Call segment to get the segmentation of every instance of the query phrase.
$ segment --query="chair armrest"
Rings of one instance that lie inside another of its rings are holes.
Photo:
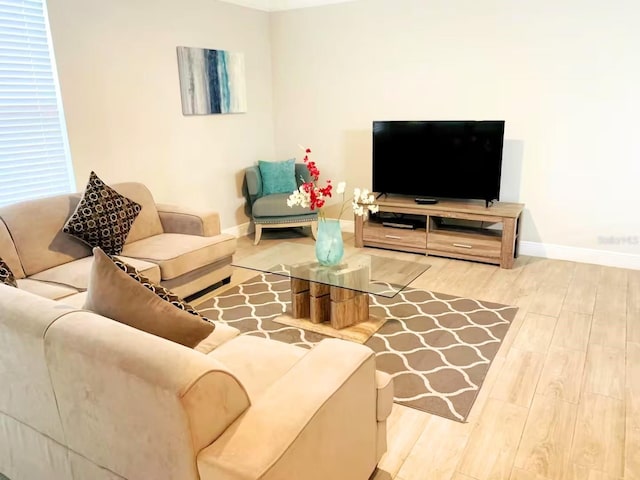
[[[219,214],[216,212],[200,212],[192,209],[171,205],[160,204],[156,205],[164,233],[178,233],[202,236],[213,236],[221,234]]]
[[[260,171],[258,166],[252,166],[245,169],[244,193],[250,207],[251,207],[256,200],[262,196],[262,181]]]
[[[329,338],[321,342],[260,396],[252,400],[252,405],[215,441],[198,454],[198,469],[202,480],[247,480],[251,479],[272,480],[284,478],[314,480],[337,478],[368,478],[376,465],[376,387],[374,354],[369,348],[353,343]]]

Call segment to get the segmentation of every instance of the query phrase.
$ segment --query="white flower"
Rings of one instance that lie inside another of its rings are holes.
[[[344,194],[346,187],[346,182],[342,181],[344,182],[339,182],[337,188],[337,193],[340,194]]]
[[[358,216],[363,216],[365,212],[364,211],[364,207],[361,205],[354,202],[353,205],[353,209],[354,213]]]
[[[310,195],[305,191],[303,187],[300,187],[299,190],[295,191],[288,197],[287,202],[287,206],[292,207],[297,205],[307,209],[310,205]]]

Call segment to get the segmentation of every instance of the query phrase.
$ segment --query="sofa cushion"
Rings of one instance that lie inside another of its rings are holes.
[[[122,254],[128,257],[141,259],[158,264],[160,268],[162,280],[169,280],[227,257],[231,257],[235,251],[237,242],[236,237],[228,234],[222,234],[211,237],[204,237],[172,233],[167,233],[150,237],[134,242],[125,245]]]
[[[1,257],[0,259],[0,282],[6,285],[17,287],[16,280],[13,273],[9,267]]]
[[[289,344],[281,342],[248,335],[241,335],[219,346],[208,355],[218,361],[233,368],[234,373],[240,382],[245,388],[252,402],[263,392],[297,363],[309,350]]]
[[[297,205],[290,207],[287,204],[288,194],[275,194],[261,197],[254,202],[252,208],[252,217],[283,217],[299,215],[309,215],[314,218],[317,217],[317,212],[313,212],[308,208]]]
[[[135,182],[127,182],[110,185],[114,190],[141,205],[142,209],[135,221],[125,242],[129,243],[158,234],[163,233],[163,229],[155,201],[150,191],[144,184]]]
[[[77,309],[82,309],[86,301],[87,293],[85,290],[84,292],[80,292],[72,295],[67,296],[58,300],[60,302],[66,305],[73,307]]]
[[[62,232],[62,227],[73,212],[79,200],[77,196],[67,194],[22,202],[6,206],[0,209],[0,216],[6,225],[12,239],[24,272],[24,276],[29,276],[58,265],[91,255],[91,250],[85,243],[69,235]],[[6,259],[16,275],[20,276],[7,255]]]
[[[273,162],[260,160],[259,165],[260,174],[262,179],[262,189],[263,195],[268,195],[278,193],[286,193],[290,194],[298,188],[295,176],[295,159],[289,159],[289,160]]]
[[[239,330],[222,322],[211,321],[216,326],[213,332],[194,347],[194,350],[198,351],[206,355],[224,343],[236,337],[240,334]]]
[[[46,282],[69,286],[79,290],[86,290],[88,287],[91,268],[93,261],[93,255],[60,265],[31,276],[30,279]],[[160,281],[160,272],[159,268],[156,264],[136,259],[130,259],[126,257],[119,256],[123,261],[128,263],[135,268],[152,282],[156,283]]]
[[[33,294],[53,300],[57,300],[77,294],[78,290],[70,286],[56,283],[53,283],[36,280],[29,278],[17,279],[17,285],[19,289],[24,290]]]
[[[120,254],[133,223],[141,210],[141,205],[120,194],[115,190],[108,186],[92,171],[83,195],[76,209],[64,226],[62,231],[83,241],[92,247],[99,247],[106,253],[110,255]]]
[[[195,315],[179,308],[158,296],[155,292],[117,266],[112,259],[97,247],[94,251],[94,261],[92,266],[86,300],[84,308],[130,326],[188,347],[194,347],[214,330],[215,326],[199,315]]]

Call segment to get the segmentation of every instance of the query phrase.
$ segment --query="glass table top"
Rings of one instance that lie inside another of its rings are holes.
[[[424,255],[403,254],[404,260],[377,255],[365,254],[362,249],[345,248],[345,254],[340,264],[335,266],[321,266],[315,258],[315,247],[311,245],[283,242],[251,255],[240,258],[234,258],[232,264],[237,267],[294,278],[391,298],[398,293],[430,267]]]

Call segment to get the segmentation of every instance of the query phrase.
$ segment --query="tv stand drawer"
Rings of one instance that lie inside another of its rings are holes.
[[[424,250],[426,247],[426,233],[425,229],[412,229],[385,227],[380,224],[367,222],[363,230],[363,238],[365,243],[382,244],[394,244],[400,246]]]
[[[499,258],[501,250],[501,240],[500,236],[471,234],[456,232],[439,232],[433,231],[428,233],[427,242],[427,250],[435,252],[459,253],[464,255],[485,257],[490,258]]]

